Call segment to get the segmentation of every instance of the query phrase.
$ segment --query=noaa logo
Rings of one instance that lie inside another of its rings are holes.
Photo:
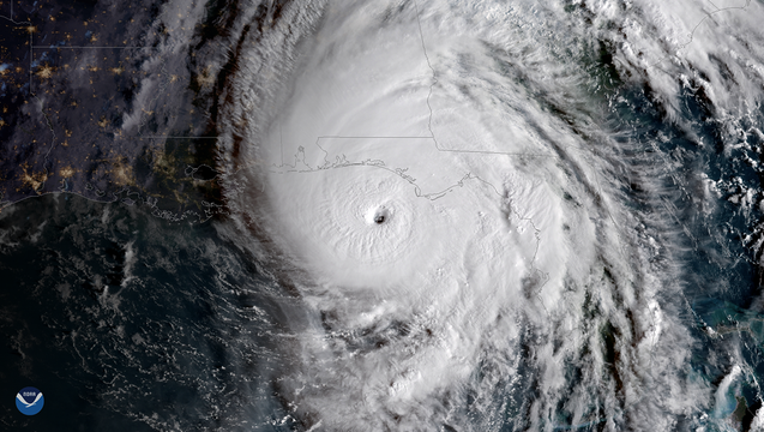
[[[29,416],[37,414],[43,408],[44,402],[43,394],[37,389],[33,387],[27,387],[19,391],[16,397],[16,406],[21,413]]]

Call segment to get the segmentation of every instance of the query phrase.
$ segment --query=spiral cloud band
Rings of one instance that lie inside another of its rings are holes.
[[[227,167],[226,196],[232,215],[231,238],[272,265],[275,276],[299,298],[308,318],[288,321],[296,360],[276,386],[294,416],[309,430],[498,430],[508,423],[519,429],[591,428],[668,430],[689,418],[699,419],[712,402],[712,388],[688,367],[693,338],[681,316],[679,269],[669,264],[683,252],[672,243],[672,212],[654,213],[650,198],[642,201],[623,192],[629,163],[616,159],[632,150],[606,122],[605,78],[592,76],[586,64],[593,33],[580,24],[589,17],[569,14],[577,5],[496,2],[388,1],[284,6],[274,27],[253,31],[244,38],[235,76],[229,81],[220,162]],[[630,30],[671,12],[645,6],[643,15],[633,14]],[[655,91],[672,107],[672,89],[663,76],[655,76]],[[589,10],[598,22],[618,19],[605,2]],[[650,179],[648,160],[639,187],[658,197],[661,187]],[[650,61],[661,59],[656,51],[646,51]]]

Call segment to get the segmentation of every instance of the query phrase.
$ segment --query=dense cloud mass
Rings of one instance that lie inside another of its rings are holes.
[[[729,115],[758,101],[761,77],[746,71],[757,49],[717,30],[713,25],[754,29],[746,15],[727,10],[705,11],[691,2],[675,7],[633,3],[559,4],[421,1],[330,4],[314,10],[288,4],[280,13],[289,18],[256,36],[244,36],[236,73],[227,86],[229,104],[222,128],[221,161],[229,166],[225,193],[242,245],[278,254],[284,282],[299,292],[312,318],[297,329],[295,369],[282,381],[281,389],[305,427],[332,430],[439,430],[444,427],[494,431],[507,421],[515,427],[551,430],[562,421],[573,426],[664,430],[701,422],[701,413],[713,405],[713,387],[692,372],[691,351],[695,343],[683,295],[686,252],[679,236],[685,221],[672,211],[672,194],[663,183],[678,173],[666,172],[662,153],[643,154],[654,146],[630,126],[628,117],[656,115],[680,128],[692,128],[683,111],[683,88],[706,89],[702,101],[714,115]],[[716,196],[692,196],[710,207]],[[748,14],[760,8],[747,3]],[[701,182],[701,172],[688,181]]]
[[[0,271],[19,289],[0,292],[0,332],[7,342],[0,378],[32,380],[55,402],[59,385],[80,397],[46,407],[63,425],[120,430],[397,431],[623,430],[746,431],[764,428],[761,391],[763,327],[761,291],[763,142],[761,104],[764,81],[760,2],[733,0],[659,2],[650,0],[551,1],[447,0],[272,1],[174,0],[121,9],[111,2],[0,13],[10,27],[40,23],[29,47],[10,50],[0,66],[0,102],[22,107],[0,117],[0,212]],[[2,415],[2,425],[33,427],[32,421]],[[50,196],[11,204],[38,193]],[[33,143],[26,136],[43,124]],[[75,26],[84,18],[90,34]],[[53,368],[44,358],[61,359]]]

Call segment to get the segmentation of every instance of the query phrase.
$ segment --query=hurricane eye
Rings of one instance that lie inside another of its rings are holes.
[[[370,216],[369,220],[375,224],[380,225],[384,224],[390,220],[390,213],[389,209],[385,206],[381,206],[376,209],[373,212]]]

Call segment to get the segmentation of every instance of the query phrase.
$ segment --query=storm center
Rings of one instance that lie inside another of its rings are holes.
[[[367,218],[366,216],[367,223],[372,224],[381,225],[389,221],[391,215],[389,209],[385,206],[379,206],[367,213]]]

